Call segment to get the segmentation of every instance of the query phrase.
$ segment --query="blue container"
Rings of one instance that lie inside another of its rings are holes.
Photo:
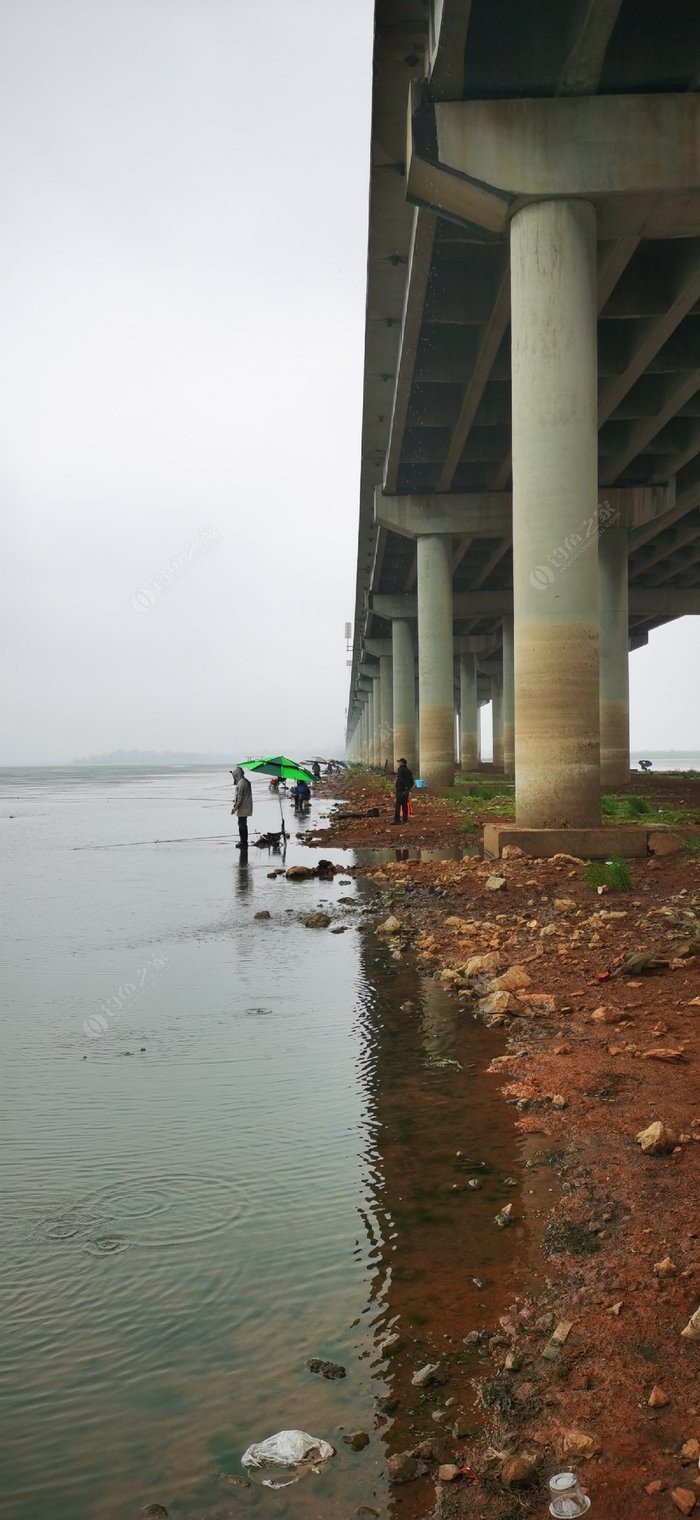
[[[424,789],[426,784],[423,779],[417,779],[414,784],[417,789]]]

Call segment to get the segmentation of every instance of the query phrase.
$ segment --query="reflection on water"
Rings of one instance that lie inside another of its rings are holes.
[[[489,1278],[512,1260],[518,1233],[496,1231],[492,1215],[515,1196],[503,1179],[517,1167],[516,1140],[484,1069],[501,1036],[474,1025],[438,985],[356,930],[367,884],[269,880],[280,859],[251,846],[246,860],[234,847],[228,778],[219,773],[93,775],[89,772],[5,777],[0,811],[13,888],[4,894],[7,1001],[0,1056],[8,1074],[2,1392],[5,1451],[0,1472],[0,1513],[20,1520],[116,1520],[158,1501],[178,1520],[220,1520],[231,1514],[351,1517],[362,1503],[386,1516],[422,1514],[420,1485],[388,1493],[385,1456],[434,1431],[431,1399],[410,1386],[415,1367],[442,1355],[465,1367],[462,1336],[501,1304],[496,1288],[476,1291],[471,1277]],[[327,1471],[280,1492],[230,1487],[249,1443],[295,1425],[333,1442],[337,1453]],[[351,931],[341,935],[304,928],[297,916],[321,905]],[[340,1361],[348,1376],[332,1383],[307,1371],[309,1356]],[[253,824],[273,828],[279,804],[259,785]],[[371,1444],[354,1454],[341,1437],[367,1429]],[[377,1399],[391,1392],[399,1401],[392,1420],[378,1412]],[[292,839],[286,864],[312,858]],[[155,955],[164,968],[138,985]],[[466,1185],[477,1169],[485,1185],[476,1192]]]

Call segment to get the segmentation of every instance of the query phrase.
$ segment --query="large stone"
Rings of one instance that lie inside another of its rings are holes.
[[[515,963],[503,973],[492,980],[489,984],[489,992],[496,992],[501,990],[512,991],[518,991],[531,986],[531,978],[523,966]]]
[[[414,1480],[419,1475],[419,1463],[407,1453],[398,1453],[389,1457],[387,1461],[387,1469],[390,1483],[398,1484]]]
[[[645,1129],[637,1133],[636,1139],[644,1154],[663,1154],[669,1152],[675,1147],[677,1140],[673,1132],[662,1121],[655,1121]]]
[[[684,850],[685,840],[680,834],[659,830],[649,831],[647,840],[649,853],[654,856],[666,856],[679,854]]]
[[[516,1011],[517,1007],[510,992],[505,990],[491,992],[488,996],[478,1000],[479,1013],[484,1016],[502,1015],[512,1011]]]
[[[286,879],[290,881],[304,881],[313,879],[315,873],[312,868],[301,866],[292,866],[286,872]]]
[[[428,1363],[414,1373],[411,1380],[414,1387],[422,1388],[435,1381],[440,1368],[440,1363]]]
[[[534,1482],[538,1473],[538,1463],[535,1457],[524,1455],[510,1455],[503,1461],[501,1469],[501,1480],[508,1487],[517,1487],[526,1486]]]
[[[399,920],[391,914],[383,923],[377,926],[377,934],[389,936],[393,936],[402,932],[402,926]]]

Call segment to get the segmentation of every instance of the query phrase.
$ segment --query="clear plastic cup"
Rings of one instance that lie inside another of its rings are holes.
[[[575,1473],[570,1471],[556,1474],[549,1481],[550,1499],[549,1512],[557,1520],[575,1520],[586,1513],[590,1507],[590,1498],[583,1492]]]

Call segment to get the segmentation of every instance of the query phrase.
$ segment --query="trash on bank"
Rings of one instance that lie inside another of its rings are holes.
[[[259,1443],[253,1443],[244,1453],[241,1460],[243,1467],[262,1482],[263,1486],[275,1489],[286,1487],[296,1482],[309,1470],[319,1472],[335,1453],[333,1447],[327,1442],[299,1430],[283,1430]]]

